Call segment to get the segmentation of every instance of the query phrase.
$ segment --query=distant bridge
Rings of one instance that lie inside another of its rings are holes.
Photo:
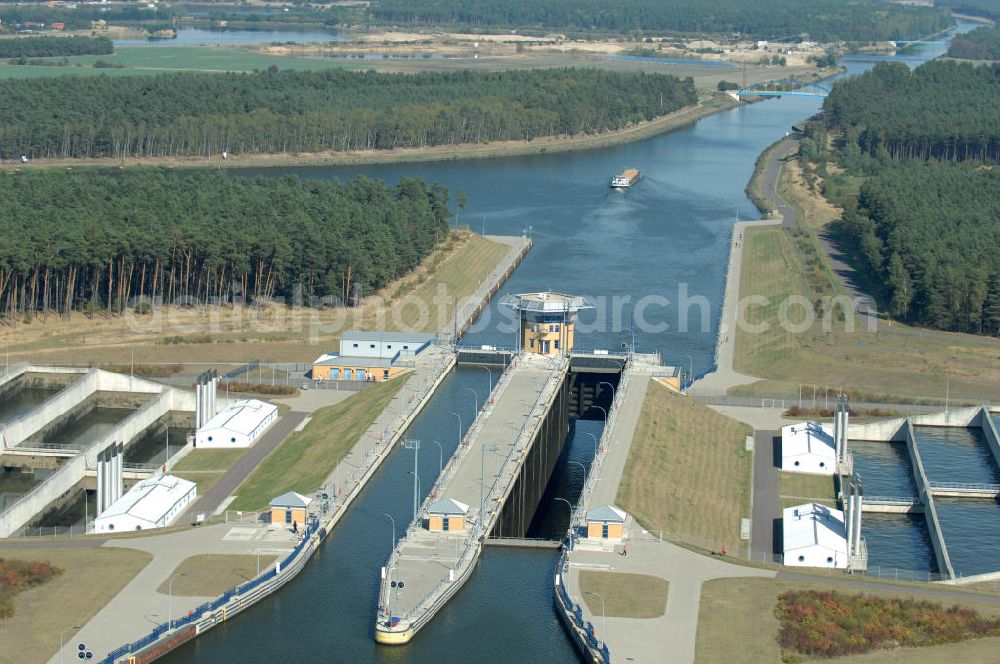
[[[924,40],[916,39],[918,40],[896,40],[894,43],[898,46],[905,46],[922,44],[931,45],[945,45],[948,43],[944,41]]]
[[[768,96],[772,97],[791,96],[821,98],[825,97],[831,92],[829,88],[818,83],[806,83],[792,79],[771,81],[756,83],[731,94],[737,99],[742,96]],[[788,90],[770,90],[765,88],[769,86],[786,83],[799,85],[800,87]]]

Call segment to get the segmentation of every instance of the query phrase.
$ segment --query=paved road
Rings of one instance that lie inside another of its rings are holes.
[[[290,412],[275,423],[207,492],[198,498],[179,523],[183,523],[184,518],[193,518],[195,514],[203,513],[208,517],[223,503],[264,459],[305,419],[307,413],[297,412]]]
[[[767,559],[775,551],[774,530],[774,521],[779,515],[779,503],[780,475],[775,463],[775,451],[774,438],[780,432],[772,430],[755,431],[754,450],[754,469],[753,502],[751,538],[751,551],[755,560]]]

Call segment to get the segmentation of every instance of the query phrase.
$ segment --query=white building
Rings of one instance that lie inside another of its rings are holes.
[[[849,566],[847,531],[844,512],[816,503],[807,503],[802,505],[790,507],[783,510],[783,543],[784,565],[789,566],[820,567],[844,569]]]
[[[196,431],[195,448],[245,448],[251,446],[277,419],[278,410],[275,405],[252,399],[234,402],[216,414],[202,427]]]
[[[425,349],[434,340],[434,335],[425,333],[348,331],[343,333],[340,340],[340,356],[351,357],[378,358],[394,360],[397,356],[413,356]]]
[[[95,530],[102,533],[123,532],[165,527],[178,517],[196,497],[196,483],[171,475],[163,475],[139,482],[98,516],[95,521]]]
[[[836,449],[832,426],[813,422],[801,422],[781,427],[781,470],[792,472],[832,475],[836,472]]]

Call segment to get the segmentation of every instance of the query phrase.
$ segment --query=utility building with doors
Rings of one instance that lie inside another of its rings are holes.
[[[270,505],[271,525],[284,525],[290,528],[294,525],[301,527],[305,524],[308,514],[308,508],[312,501],[310,497],[294,492],[288,492],[272,499]]]
[[[313,362],[311,377],[316,381],[330,380],[380,382],[389,380],[407,371],[407,367],[397,365],[400,360],[414,357],[426,349],[434,341],[434,336],[426,333],[348,331],[342,334],[338,353],[324,353]]]
[[[612,505],[603,505],[589,511],[586,516],[587,530],[587,538],[605,540],[614,542],[623,540],[625,533],[625,524],[628,515],[625,511]]]
[[[426,512],[426,528],[432,532],[459,532],[465,530],[466,518],[469,506],[459,501],[448,498],[432,501],[428,506]]]

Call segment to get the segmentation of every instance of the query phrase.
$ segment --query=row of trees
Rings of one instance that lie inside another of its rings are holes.
[[[776,39],[808,33],[811,39],[826,41],[846,40],[865,41],[905,38],[939,31],[951,23],[948,11],[936,8],[908,6],[876,0],[810,0],[806,8],[800,0],[623,0],[611,3],[606,0],[381,0],[370,6],[369,14],[375,21],[420,24],[461,24],[479,27],[526,27],[570,31],[595,31],[621,33],[635,31],[707,34],[738,33],[762,39]]]
[[[306,304],[315,296],[353,304],[359,290],[369,292],[412,270],[447,232],[448,192],[444,187],[405,177],[396,187],[362,177],[345,183],[300,180],[292,175],[277,180],[230,177],[214,172],[183,175],[153,171],[118,174],[99,172],[70,174],[49,171],[0,176],[0,238],[0,314],[13,320],[46,312],[65,313],[75,309],[122,311],[136,297],[153,302],[255,300],[296,294],[298,287]]]
[[[931,61],[913,70],[900,63],[881,63],[866,73],[836,82],[824,105],[827,127],[844,133],[848,143],[873,156],[883,154],[891,158],[941,159],[950,161],[977,160],[1000,163],[1000,65],[975,65],[950,61]]]
[[[1000,172],[969,163],[907,161],[882,163],[862,184],[857,209],[848,209],[843,218],[843,228],[850,236],[867,271],[884,284],[890,310],[895,318],[941,329],[981,334],[1000,335],[1000,265],[995,261],[1000,252]]]
[[[993,27],[981,27],[967,33],[955,36],[950,43],[947,56],[955,58],[978,60],[1000,60],[1000,29]]]
[[[54,37],[46,36],[31,36],[33,37],[0,39],[0,58],[39,57],[56,57],[86,55],[104,55],[113,53],[113,45],[112,40],[106,37],[99,37],[95,38],[78,36]]]
[[[4,157],[160,157],[209,154],[406,148],[603,132],[670,113],[698,101],[693,81],[666,75],[570,69],[404,74],[330,70],[319,72],[265,72],[254,74],[175,74],[156,76],[43,78],[0,81],[0,154]]]
[[[92,21],[103,20],[110,24],[118,25],[129,23],[152,21],[169,21],[174,15],[169,8],[159,6],[152,8],[145,3],[125,3],[118,5],[113,5],[96,3],[90,4],[81,3],[73,8],[62,6],[51,6],[41,3],[13,3],[0,6],[0,20],[3,26],[12,26],[28,22],[49,24],[55,22],[62,22],[68,30],[90,29]]]
[[[945,7],[957,13],[973,16],[977,16],[996,20],[1000,20],[1000,2],[997,0],[935,0],[935,5],[941,7]]]

